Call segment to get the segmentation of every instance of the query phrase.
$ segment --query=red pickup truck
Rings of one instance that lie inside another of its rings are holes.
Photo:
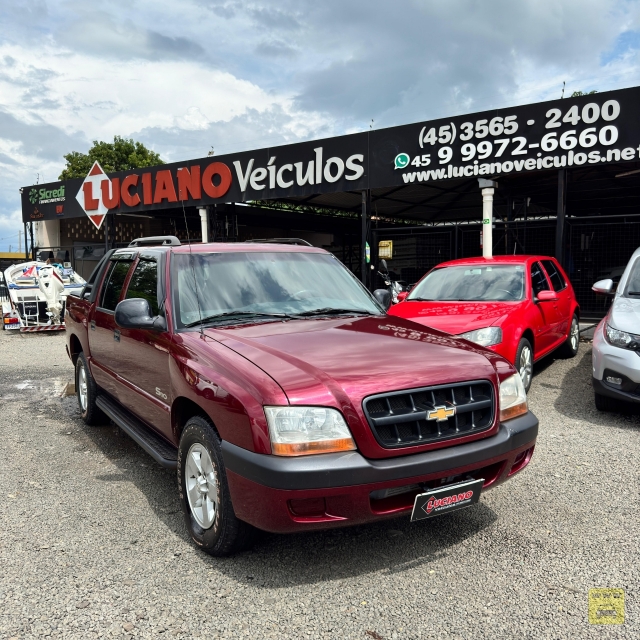
[[[416,521],[474,504],[485,490],[507,480],[530,463],[539,423],[529,410],[520,377],[508,360],[475,344],[386,314],[389,302],[387,291],[370,292],[331,254],[315,247],[266,243],[181,245],[175,237],[137,239],[127,248],[108,252],[78,296],[68,296],[66,321],[68,353],[75,365],[77,397],[84,422],[91,425],[111,419],[164,467],[176,469],[180,498],[188,529],[195,543],[211,555],[227,555],[249,544],[255,530],[293,532],[364,523],[402,515]]]

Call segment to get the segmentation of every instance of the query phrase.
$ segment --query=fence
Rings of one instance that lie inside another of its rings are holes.
[[[562,263],[573,285],[583,318],[602,318],[610,305],[610,298],[597,295],[590,288],[599,279],[610,278],[617,282],[633,252],[640,246],[640,215],[580,218],[567,218],[565,227]],[[379,229],[373,229],[374,264],[378,263],[377,250],[379,240],[393,240],[393,258],[387,262],[396,279],[412,284],[439,263],[447,260],[481,255],[481,225],[459,223],[444,226]],[[507,222],[496,221],[493,236],[494,255],[519,254],[555,255],[556,219]],[[379,279],[374,286],[383,286]]]

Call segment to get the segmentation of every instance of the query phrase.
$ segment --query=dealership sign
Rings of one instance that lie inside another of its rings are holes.
[[[22,199],[24,220],[60,217],[65,188],[78,196],[65,203],[63,216],[88,215],[98,229],[108,211],[124,213],[189,206],[313,196],[317,194],[406,186],[460,179],[473,180],[481,176],[498,178],[510,174],[586,166],[598,166],[640,159],[640,87],[406,125],[327,139],[124,172],[106,174],[96,162],[85,179],[24,188]]]

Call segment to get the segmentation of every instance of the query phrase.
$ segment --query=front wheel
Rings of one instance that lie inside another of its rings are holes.
[[[571,358],[577,355],[579,347],[579,322],[577,317],[574,313],[571,323],[568,337],[561,347],[562,350],[561,355],[567,358]]]
[[[187,528],[194,542],[204,551],[213,556],[228,556],[249,546],[253,540],[255,529],[235,516],[230,496],[222,454],[220,439],[209,420],[201,416],[195,416],[188,421],[182,433],[178,450],[177,477],[181,504]]]
[[[610,412],[618,410],[625,408],[622,403],[618,402],[613,398],[608,396],[605,396],[601,394],[595,393],[595,403],[597,411],[606,412]]]
[[[528,392],[532,382],[533,360],[533,353],[531,343],[526,338],[522,338],[519,343],[514,364],[520,375],[526,392]]]

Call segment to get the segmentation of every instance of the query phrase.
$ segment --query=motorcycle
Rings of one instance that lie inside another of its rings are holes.
[[[405,292],[405,285],[402,281],[392,280],[386,261],[382,259],[379,264],[378,270],[378,274],[383,280],[391,297],[391,303],[396,304],[407,296],[400,295]]]

